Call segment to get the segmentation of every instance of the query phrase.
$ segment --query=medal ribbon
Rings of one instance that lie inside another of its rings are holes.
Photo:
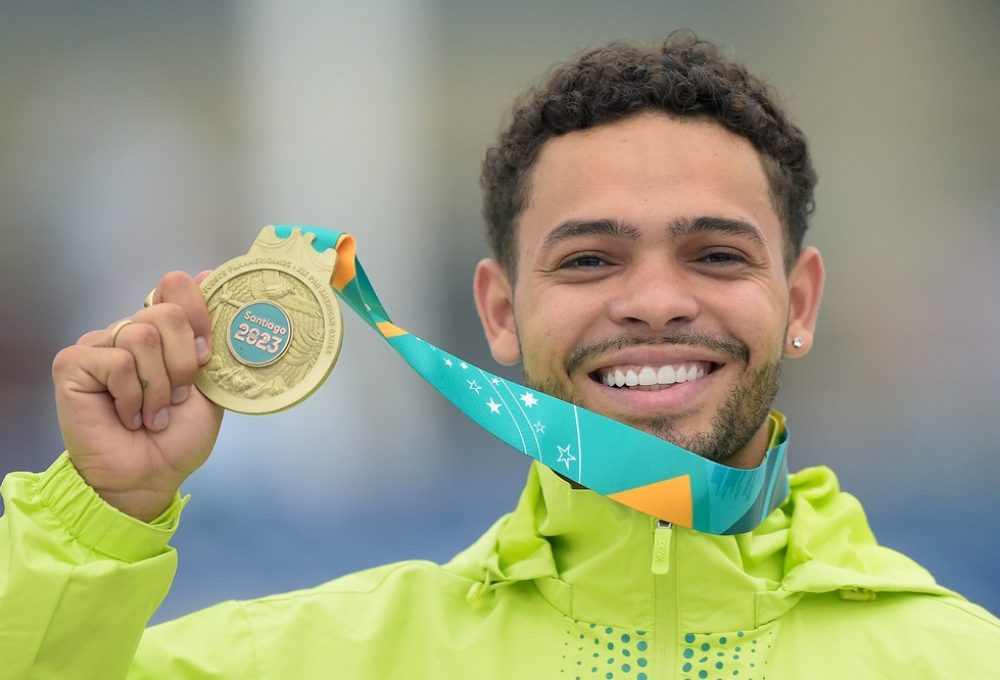
[[[710,534],[736,534],[752,530],[788,496],[786,451],[788,435],[779,415],[772,413],[772,427],[780,429],[780,435],[757,468],[739,469],[716,463],[654,436],[578,406],[495,375],[446,352],[394,324],[383,307],[356,256],[356,242],[351,235],[332,230],[298,225],[274,226],[279,238],[289,238],[294,228],[315,236],[312,245],[319,253],[333,247],[338,255],[330,283],[336,293],[395,349],[411,367],[471,419],[502,441],[577,483],[654,517]]]

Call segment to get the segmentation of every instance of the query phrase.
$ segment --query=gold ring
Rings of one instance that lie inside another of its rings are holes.
[[[114,348],[116,345],[116,341],[119,334],[123,328],[130,324],[135,322],[131,319],[124,319],[113,326],[111,330],[110,347]]]

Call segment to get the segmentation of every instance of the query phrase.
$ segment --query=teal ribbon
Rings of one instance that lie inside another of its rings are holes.
[[[748,470],[721,465],[642,431],[560,399],[503,378],[459,358],[395,326],[379,300],[354,251],[354,238],[339,231],[299,225],[276,225],[275,233],[285,239],[296,230],[315,236],[311,245],[320,253],[333,247],[339,253],[332,286],[340,298],[397,350],[406,362],[420,375],[477,424],[512,447],[587,488],[666,521],[711,534],[736,534],[752,530],[787,497],[787,430],[783,427],[777,444],[768,449],[760,466]]]

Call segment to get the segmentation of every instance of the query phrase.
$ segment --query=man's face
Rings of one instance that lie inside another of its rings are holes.
[[[527,382],[536,388],[657,435],[704,456],[738,466],[756,466],[767,444],[766,415],[777,389],[779,364],[790,335],[811,335],[822,281],[822,266],[815,251],[808,249],[787,278],[783,265],[783,232],[759,155],[746,140],[711,122],[682,122],[659,114],[642,114],[614,123],[563,135],[545,143],[531,173],[529,195],[517,229],[518,267],[516,281],[508,282],[496,264],[481,263],[493,274],[477,272],[477,299],[495,358],[505,363],[522,359]]]

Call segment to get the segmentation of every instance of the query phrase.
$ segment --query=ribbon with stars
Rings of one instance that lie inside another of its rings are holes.
[[[710,534],[735,534],[753,530],[789,493],[786,456],[787,431],[779,421],[771,424],[782,432],[756,469],[739,469],[716,463],[664,440],[568,402],[494,375],[413,335],[391,322],[356,256],[356,242],[352,236],[338,231],[299,225],[275,225],[275,233],[287,239],[294,229],[314,236],[312,244],[319,253],[333,247],[338,254],[331,282],[334,291],[396,350],[411,367],[471,419],[502,441],[577,483],[656,518]]]

